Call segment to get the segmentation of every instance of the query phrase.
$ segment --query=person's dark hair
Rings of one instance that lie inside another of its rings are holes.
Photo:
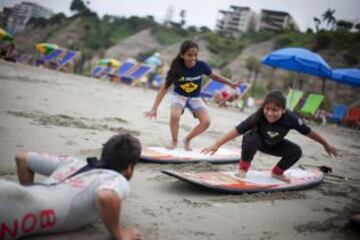
[[[106,166],[103,167],[110,169],[120,172],[126,170],[130,166],[135,166],[139,160],[141,152],[141,145],[139,140],[135,137],[128,133],[122,133],[117,135],[116,135],[111,138],[104,144],[102,152],[100,161]]]
[[[195,48],[199,50],[199,47],[194,41],[190,40],[186,40],[181,44],[179,53],[178,54],[173,60],[170,66],[170,68],[167,74],[165,85],[167,88],[170,87],[174,80],[179,78],[181,74],[184,64],[183,57],[182,59],[181,55],[185,54],[186,51],[191,48]]]
[[[286,108],[286,99],[282,92],[283,91],[276,90],[267,94],[264,101],[259,109],[252,115],[251,124],[254,129],[256,127],[258,122],[263,116],[263,110],[265,106],[266,105],[270,103],[274,103],[278,106],[284,109]]]

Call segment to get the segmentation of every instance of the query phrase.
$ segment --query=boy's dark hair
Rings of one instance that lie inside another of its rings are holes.
[[[276,90],[267,94],[267,95],[260,108],[252,115],[251,124],[253,128],[256,128],[258,122],[263,116],[263,112],[264,106],[268,104],[269,103],[274,103],[278,106],[284,109],[286,108],[286,99],[282,92],[283,91]]]
[[[126,170],[130,166],[135,166],[139,160],[141,152],[141,145],[139,140],[135,137],[128,133],[122,133],[117,135],[116,135],[111,138],[104,144],[102,152],[100,161],[104,163],[106,168],[114,170],[120,172]]]
[[[181,75],[184,64],[183,57],[182,59],[181,55],[185,54],[186,51],[191,48],[195,48],[199,49],[199,47],[194,41],[190,40],[186,40],[181,44],[179,53],[178,54],[173,60],[170,66],[170,68],[167,74],[166,80],[165,84],[166,88],[170,87],[174,80],[178,79],[180,76]]]

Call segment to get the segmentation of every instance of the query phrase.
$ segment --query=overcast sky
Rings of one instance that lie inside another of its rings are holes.
[[[96,11],[101,16],[107,14],[119,16],[145,16],[150,15],[154,16],[156,21],[163,22],[169,8],[173,8],[173,21],[180,21],[179,13],[183,8],[186,12],[186,25],[205,26],[211,29],[215,29],[216,20],[219,16],[218,10],[228,10],[230,5],[243,6],[249,7],[258,13],[263,9],[267,9],[285,11],[291,14],[303,32],[309,27],[314,28],[313,19],[314,16],[320,17],[328,8],[337,10],[334,15],[336,19],[342,19],[360,22],[360,0],[89,0],[89,6],[92,11]],[[51,9],[56,13],[63,12],[67,15],[71,15],[70,8],[71,0],[26,0],[30,2],[35,2]],[[22,2],[21,0],[0,0],[0,7],[9,6]]]

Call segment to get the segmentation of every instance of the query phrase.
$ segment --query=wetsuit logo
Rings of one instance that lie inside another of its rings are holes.
[[[192,82],[188,82],[190,83],[187,83],[180,85],[180,88],[184,90],[186,93],[190,93],[194,91],[198,88],[198,85]]]
[[[267,134],[272,138],[276,137],[280,134],[277,132],[276,132],[268,131]]]

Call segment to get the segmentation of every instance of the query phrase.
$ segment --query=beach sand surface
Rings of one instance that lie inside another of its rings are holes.
[[[237,164],[218,165],[204,164],[167,165],[139,163],[131,183],[131,195],[125,202],[122,214],[122,223],[126,226],[137,226],[147,240],[170,239],[174,240],[261,239],[359,239],[359,233],[354,232],[348,225],[348,217],[353,213],[360,211],[360,131],[328,124],[323,126],[309,124],[339,150],[339,156],[335,159],[327,156],[322,146],[292,130],[287,137],[302,146],[303,156],[297,165],[304,164],[320,166],[325,165],[332,168],[332,173],[327,175],[320,185],[308,190],[270,193],[242,194],[237,195],[217,193],[186,183],[160,173],[164,169],[207,171],[236,170]],[[52,70],[0,61],[0,178],[16,181],[14,155],[21,150],[72,155],[81,158],[89,156],[99,156],[102,145],[111,135],[123,130],[129,131],[140,139],[143,145],[164,146],[170,142],[169,121],[169,93],[160,106],[157,120],[153,121],[144,118],[143,113],[150,110],[157,92],[82,76],[57,72]],[[225,109],[209,104],[209,111],[212,123],[208,131],[193,141],[191,146],[199,148],[208,146],[251,114],[250,109],[242,113],[235,109]],[[74,239],[109,239],[109,235],[100,221],[71,233],[31,237],[26,239],[53,239],[57,240]],[[253,161],[252,169],[270,169],[279,159],[258,153]],[[198,123],[187,110],[181,119],[180,140]],[[241,144],[241,136],[225,146],[231,148],[239,148]]]

